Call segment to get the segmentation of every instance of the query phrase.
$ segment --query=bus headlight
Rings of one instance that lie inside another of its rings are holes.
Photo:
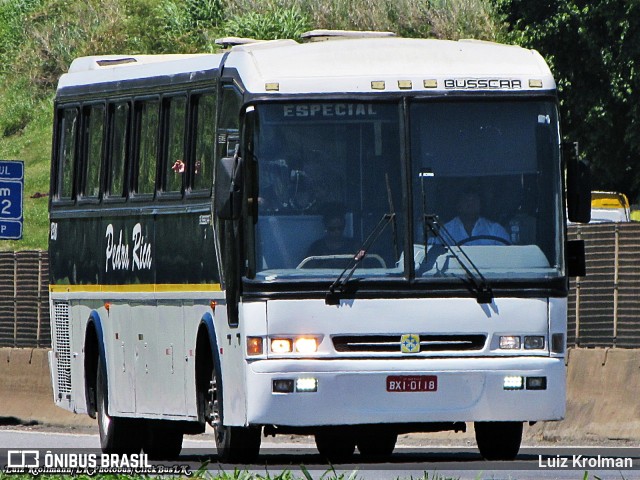
[[[500,349],[520,349],[521,345],[521,338],[518,336],[508,335],[510,336],[500,336],[499,343]]]
[[[292,343],[291,339],[281,338],[275,338],[271,340],[271,352],[277,354],[283,354],[292,352]]]
[[[310,337],[298,337],[294,343],[296,351],[303,354],[309,354],[317,352],[318,343],[316,338]]]

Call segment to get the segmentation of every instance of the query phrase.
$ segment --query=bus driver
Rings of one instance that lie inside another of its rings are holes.
[[[446,230],[454,240],[458,243],[474,245],[501,245],[510,244],[509,236],[506,230],[498,223],[492,221],[480,215],[481,209],[481,195],[475,190],[471,189],[463,192],[458,201],[457,206],[458,215],[444,225]]]

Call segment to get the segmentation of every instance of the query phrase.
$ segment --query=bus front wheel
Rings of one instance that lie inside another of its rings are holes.
[[[523,428],[523,422],[475,422],[474,426],[477,445],[482,456],[487,460],[511,460],[515,459],[519,451],[521,443]]]
[[[210,387],[207,393],[206,418],[213,428],[218,456],[223,462],[236,463],[245,463],[253,461],[258,456],[261,443],[261,428],[255,427],[223,426],[223,411],[224,413],[221,377],[214,364],[212,365]]]
[[[100,357],[97,364],[96,381],[96,406],[98,421],[101,448],[104,453],[126,454],[139,453],[142,447],[142,441],[135,420],[126,418],[111,417],[108,412],[108,386],[106,373],[106,369]]]

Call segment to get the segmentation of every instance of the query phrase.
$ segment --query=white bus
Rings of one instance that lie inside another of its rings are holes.
[[[539,53],[517,47],[471,41],[445,41],[380,37],[302,43],[286,40],[237,45],[220,54],[155,56],[103,56],[78,58],[60,79],[55,102],[50,205],[50,292],[52,335],[51,369],[55,401],[59,407],[98,418],[102,450],[119,453],[144,451],[159,459],[179,455],[184,434],[200,433],[212,424],[220,459],[239,463],[257,457],[263,435],[314,434],[318,450],[332,461],[347,460],[357,449],[361,455],[391,455],[399,433],[462,430],[472,421],[481,454],[488,459],[514,459],[519,449],[524,423],[561,419],[565,411],[565,359],[569,253],[581,248],[566,248],[564,180],[555,82]],[[569,213],[578,221],[585,206],[574,169],[569,169]],[[482,217],[468,223],[469,210]]]

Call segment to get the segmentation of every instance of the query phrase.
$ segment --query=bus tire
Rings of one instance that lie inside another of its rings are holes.
[[[100,357],[97,364],[96,381],[96,405],[98,421],[101,449],[103,453],[126,454],[139,453],[141,449],[141,440],[138,427],[134,419],[111,417],[108,412],[108,387],[106,374],[106,370],[103,366],[103,361]]]
[[[170,424],[170,422],[158,421],[160,422],[148,422],[145,429],[142,448],[150,460],[172,460],[177,458],[182,450],[183,432]]]
[[[354,453],[356,445],[356,438],[351,432],[340,429],[330,429],[319,432],[315,434],[315,440],[316,446],[321,456],[322,456],[332,464],[340,463],[344,463],[350,460]]]
[[[368,432],[357,439],[356,445],[361,455],[374,458],[389,457],[393,453],[397,440],[397,433],[383,432],[374,431],[376,432]]]
[[[475,422],[474,426],[477,445],[483,458],[487,460],[514,460],[519,452],[522,437],[523,427],[523,422]]]
[[[229,463],[248,463],[254,461],[259,454],[262,429],[258,427],[225,426],[223,423],[224,411],[221,376],[216,367],[220,363],[212,362],[210,387],[208,391],[208,400],[206,410],[207,419],[213,428],[218,457],[221,461]]]

